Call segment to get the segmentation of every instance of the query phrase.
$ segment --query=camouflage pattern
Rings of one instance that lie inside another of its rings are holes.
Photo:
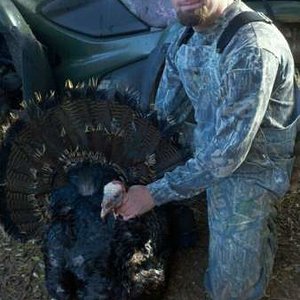
[[[216,49],[218,38],[231,19],[237,14],[251,9],[240,1],[235,1],[216,22],[214,26],[204,31],[195,33],[186,44],[178,45],[178,41],[186,28],[179,31],[177,40],[170,46],[169,53],[156,101],[156,108],[160,119],[169,121],[170,126],[182,123],[193,108],[196,122],[192,144],[195,155],[183,165],[164,175],[162,179],[148,185],[157,205],[188,198],[197,195],[203,187],[207,189],[208,210],[210,233],[209,265],[206,280],[206,286],[211,298],[220,300],[239,299],[248,300],[261,298],[271,273],[276,246],[276,238],[274,223],[278,201],[288,189],[293,159],[293,151],[296,132],[296,121],[293,115],[294,106],[293,87],[294,64],[291,52],[284,38],[274,25],[258,22],[245,25],[236,34],[221,55]]]

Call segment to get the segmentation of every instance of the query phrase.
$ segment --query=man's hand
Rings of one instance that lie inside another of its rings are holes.
[[[140,185],[134,185],[129,188],[126,199],[120,207],[116,209],[116,214],[118,214],[122,216],[124,220],[128,220],[135,217],[143,214],[151,210],[155,205],[154,200],[146,186]]]

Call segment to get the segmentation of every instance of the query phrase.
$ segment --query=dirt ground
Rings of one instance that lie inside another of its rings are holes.
[[[44,280],[44,272],[42,259],[38,245],[34,242],[30,242],[24,245],[15,242],[6,237],[1,231],[0,233],[0,300],[44,300],[48,299],[46,291],[43,284]],[[280,207],[278,222],[279,248],[276,259],[273,276],[266,293],[264,300],[300,300],[300,197],[300,193],[294,193],[286,196]],[[204,299],[203,279],[207,261],[208,232],[206,218],[207,220],[205,201],[198,203],[192,202],[191,205],[195,213],[199,229],[200,240],[195,248],[176,253],[172,261],[171,273],[166,294],[163,300],[197,300]]]

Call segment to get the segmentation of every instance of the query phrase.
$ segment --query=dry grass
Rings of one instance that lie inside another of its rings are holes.
[[[299,193],[293,193],[286,196],[280,208],[278,220],[278,233],[279,247],[274,268],[273,276],[268,289],[266,299],[279,300],[289,299],[292,300],[296,300],[300,299],[300,201],[300,197]]]
[[[0,232],[0,300],[41,300],[48,299],[46,295],[46,291],[44,287],[44,268],[41,254],[38,246],[33,240],[25,244],[21,244],[9,238],[2,232]]]

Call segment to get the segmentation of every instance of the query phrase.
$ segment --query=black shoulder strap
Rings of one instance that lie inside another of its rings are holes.
[[[219,53],[222,53],[225,48],[229,43],[237,31],[243,26],[249,23],[254,22],[263,22],[271,24],[273,22],[272,21],[260,13],[253,11],[246,11],[239,14],[232,19],[228,24],[219,38],[217,45],[217,49]]]
[[[273,22],[262,14],[255,11],[246,11],[239,14],[232,19],[224,30],[219,39],[217,44],[217,48],[218,52],[222,53],[225,48],[229,43],[237,31],[243,26],[249,23],[254,22],[263,22],[271,24]],[[178,41],[177,45],[179,48],[182,44],[186,44],[194,33],[193,27],[187,27]]]
[[[182,35],[178,41],[177,44],[178,48],[179,47],[183,44],[187,44],[187,43],[194,33],[194,31],[192,27],[186,27]]]

